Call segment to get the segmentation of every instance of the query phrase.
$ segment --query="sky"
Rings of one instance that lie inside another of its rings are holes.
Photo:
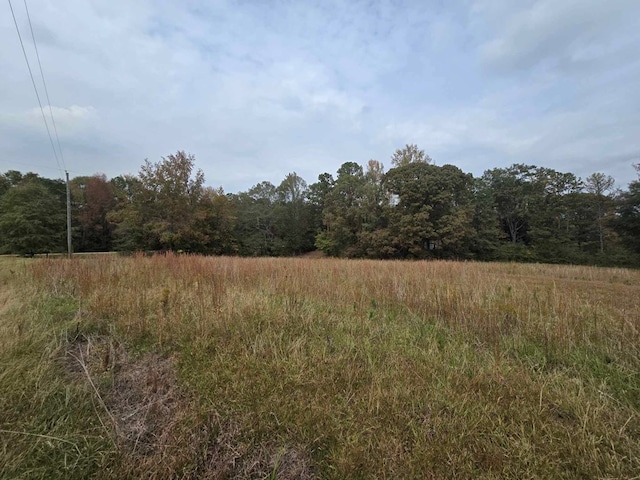
[[[621,189],[637,177],[631,164],[640,163],[640,0],[414,0],[314,0],[135,0],[26,0],[50,99],[46,99],[23,0],[11,1],[46,115],[51,107],[63,155],[56,162],[7,1],[0,8],[0,170],[34,171],[50,178],[61,178],[64,167],[74,176],[103,173],[110,177],[138,173],[146,158],[153,163],[181,149],[193,155],[208,184],[234,193],[266,180],[277,185],[294,170],[311,185],[323,171],[334,174],[343,162],[377,160],[389,168],[392,153],[406,144],[417,144],[439,165],[452,164],[479,177],[487,169],[523,163],[574,173],[583,178],[597,171],[612,175]]]

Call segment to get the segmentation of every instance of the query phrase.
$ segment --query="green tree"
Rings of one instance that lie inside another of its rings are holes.
[[[24,178],[23,175],[20,171],[12,170],[8,170],[3,176],[5,185],[10,186],[16,186],[20,184]],[[33,175],[37,177],[37,175],[28,173],[27,176]]]
[[[361,212],[362,223],[358,235],[357,250],[361,255],[373,258],[384,258],[389,256],[386,233],[387,221],[387,210],[391,197],[384,184],[385,177],[384,166],[381,162],[374,160],[369,160],[364,175],[364,182],[361,188]]]
[[[114,225],[113,240],[114,250],[131,252],[148,249],[149,240],[145,234],[144,220],[145,216],[144,207],[144,190],[141,182],[137,177],[130,175],[123,175],[112,178],[110,182],[114,191],[115,207],[107,213],[107,221]]]
[[[175,155],[171,155],[154,164],[148,161],[142,166],[139,177],[142,184],[148,213],[145,224],[153,239],[153,243],[157,245],[162,249],[191,251],[198,251],[206,240],[205,236],[194,228],[195,214],[202,198],[204,186],[204,173],[200,170],[195,171],[195,157],[179,150]]]
[[[620,234],[628,247],[633,251],[640,254],[640,164],[636,164],[635,167],[639,176],[637,180],[631,182],[627,191],[620,195],[618,211],[618,215],[615,224],[617,230]]]
[[[124,195],[124,200],[119,199],[116,212],[109,218],[117,224],[116,232],[118,248],[126,248],[132,246],[136,248],[178,250],[193,252],[204,252],[209,240],[206,234],[197,228],[199,221],[199,211],[203,208],[204,184],[204,176],[201,170],[195,170],[195,156],[179,151],[155,163],[145,161],[136,181],[122,177],[115,183],[123,183],[116,187],[116,196]],[[131,235],[134,240],[126,238]]]
[[[613,178],[603,173],[598,172],[591,175],[586,179],[585,187],[588,192],[594,196],[596,208],[596,215],[595,222],[597,227],[600,251],[601,254],[604,254],[605,248],[605,242],[607,217],[611,218],[614,211],[614,203],[612,198],[606,194],[611,192],[615,182]]]
[[[287,255],[304,253],[313,249],[314,239],[314,233],[311,223],[311,209],[307,201],[308,189],[306,181],[294,172],[288,174],[278,187],[276,191],[278,196],[276,213],[278,225],[277,233],[283,242],[283,253]]]
[[[530,224],[534,198],[540,193],[535,182],[536,172],[536,167],[522,164],[515,164],[507,168],[498,168],[486,171],[483,175],[482,179],[488,187],[492,190],[496,212],[509,241],[515,244],[521,242],[528,242],[528,231]]]
[[[61,198],[50,191],[46,185],[36,180],[22,182],[8,190],[0,199],[0,249],[6,253],[31,254],[62,251],[64,246],[66,212],[64,203]]]
[[[570,173],[562,173],[552,169],[536,167],[531,181],[532,185],[532,193],[530,199],[530,210],[528,235],[532,253],[539,260],[543,261],[561,263],[572,262],[576,257],[577,245],[573,237],[573,229],[571,223],[571,204],[569,195],[579,192],[582,186],[580,180]]]
[[[325,207],[323,211],[323,221],[325,229],[316,236],[316,247],[328,255],[333,256],[359,256],[358,237],[362,230],[363,218],[362,198],[363,194],[363,188],[366,183],[362,167],[354,162],[346,162],[338,169],[336,181],[331,190],[325,197]]]
[[[501,229],[500,222],[494,204],[494,199],[493,192],[486,183],[479,178],[473,178],[473,184],[474,212],[472,222],[472,226],[474,230],[474,234],[470,241],[469,248],[469,252],[476,258],[483,260],[488,260],[495,259],[500,246],[500,241],[504,235]]]
[[[567,210],[567,217],[565,226],[567,235],[574,249],[573,254],[566,259],[576,263],[590,263],[589,258],[598,253],[599,249],[598,230],[598,226],[596,222],[596,200],[593,194],[580,190],[582,191],[571,192],[567,194],[562,198]]]
[[[264,181],[255,185],[248,191],[237,194],[233,198],[237,213],[236,231],[235,235],[238,240],[239,254],[250,256],[268,256],[281,255],[284,247],[281,239],[277,235],[277,216],[275,208],[278,198],[277,188],[270,182]]]
[[[309,211],[311,228],[314,234],[317,235],[323,230],[323,213],[325,206],[325,201],[327,196],[331,191],[335,185],[335,181],[332,175],[326,172],[319,175],[316,183],[309,185],[307,196]]]
[[[527,165],[516,164],[509,167],[490,170],[484,173],[482,181],[492,192],[495,209],[508,244],[501,245],[501,257],[508,260],[527,261],[537,260],[549,262],[575,262],[581,257],[578,236],[584,242],[585,227],[580,223],[587,214],[586,205],[579,203],[587,199],[581,192],[582,182],[572,174],[559,172],[551,169]]]
[[[8,174],[3,174],[1,175],[0,176],[0,197],[1,197],[10,189],[12,185],[11,181],[7,175]]]
[[[236,207],[228,195],[225,194],[222,188],[215,189],[210,187],[206,187],[203,192],[203,196],[200,207],[195,214],[195,229],[206,235],[207,241],[200,249],[202,253],[219,254],[237,254],[238,248],[235,236],[236,214]]]
[[[387,233],[388,247],[394,252],[394,256],[403,257],[424,258],[430,256],[448,257],[455,256],[464,256],[469,250],[469,245],[475,232],[472,223],[474,212],[472,176],[451,165],[436,166],[418,162],[394,168],[386,174],[385,184],[392,195],[392,204],[389,209]]]

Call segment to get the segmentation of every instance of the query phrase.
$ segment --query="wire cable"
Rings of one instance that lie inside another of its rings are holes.
[[[14,160],[10,160],[10,165],[19,165],[32,168],[43,170],[60,172],[60,170],[54,166],[42,164],[41,163],[27,162],[18,161]],[[7,169],[7,167],[0,167],[0,172],[4,171],[11,170],[11,168]],[[70,173],[78,173],[74,170],[69,170]]]
[[[40,60],[39,53],[30,17],[29,10],[27,4],[27,0],[23,0],[31,33],[32,38],[34,45],[39,68],[50,113],[52,123],[57,143],[59,155],[62,162],[62,165],[66,171],[66,166],[58,134],[55,120],[52,109],[51,102],[49,97],[48,90]]]
[[[8,0],[14,23],[22,49],[32,83],[40,108],[47,132],[53,151],[56,162],[61,173],[63,172],[59,162],[58,157],[51,134],[49,127],[35,82],[25,49],[11,2],[11,0]]]

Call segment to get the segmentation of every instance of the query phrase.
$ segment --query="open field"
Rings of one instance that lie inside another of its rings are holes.
[[[445,262],[391,262],[321,259],[252,259],[166,255],[149,258],[108,256],[72,259],[0,259],[0,478],[451,478],[636,478],[640,471],[640,271],[566,266]]]

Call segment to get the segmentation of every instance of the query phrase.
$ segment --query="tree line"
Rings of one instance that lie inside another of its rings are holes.
[[[293,171],[277,186],[265,180],[243,192],[226,194],[223,190],[206,186],[203,172],[196,168],[194,156],[179,150],[155,163],[145,161],[137,175],[123,175],[108,179],[103,175],[75,177],[71,181],[73,246],[75,251],[178,251],[203,254],[255,256],[290,256],[318,250],[329,256],[392,259],[417,259],[440,258],[640,266],[640,164],[635,166],[639,175],[625,190],[615,189],[612,177],[597,172],[582,180],[573,174],[542,167],[520,164],[488,170],[476,178],[453,165],[435,165],[425,152],[412,144],[394,152],[388,172],[380,161],[371,160],[365,165],[346,161],[335,174],[323,173],[310,185]],[[29,254],[65,251],[65,182],[11,170],[0,176],[0,253]]]

